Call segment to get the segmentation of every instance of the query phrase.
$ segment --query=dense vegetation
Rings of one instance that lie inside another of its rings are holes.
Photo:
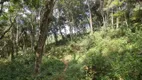
[[[142,80],[142,17],[142,4],[141,0],[0,0],[0,80]]]

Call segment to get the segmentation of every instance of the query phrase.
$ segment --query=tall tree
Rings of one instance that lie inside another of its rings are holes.
[[[55,2],[54,0],[47,0],[46,3],[45,7],[45,11],[42,18],[40,25],[40,33],[39,37],[35,51],[36,53],[35,68],[35,76],[39,74],[40,72],[40,67],[42,60],[43,51],[45,43],[47,36],[48,26],[51,21],[51,16]]]
[[[86,0],[89,10],[89,21],[90,27],[91,31],[90,29],[91,33],[92,35],[93,33],[93,29],[92,20],[92,16],[91,11],[90,4],[88,0]]]

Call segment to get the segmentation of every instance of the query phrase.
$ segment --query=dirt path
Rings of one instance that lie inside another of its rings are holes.
[[[64,63],[65,67],[64,67],[63,71],[56,80],[66,80],[64,79],[65,77],[68,66],[69,62],[71,61],[72,57],[71,55],[68,55],[66,56],[60,60],[60,61]]]

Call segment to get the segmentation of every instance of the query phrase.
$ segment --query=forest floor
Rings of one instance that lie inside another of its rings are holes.
[[[58,45],[52,44],[46,46],[45,48],[45,52],[46,52],[43,57],[41,68],[41,72],[37,78],[36,80],[93,80],[91,79],[100,80],[142,80],[142,57],[140,57],[142,49],[142,39],[141,34],[142,36],[142,31],[138,31],[137,33],[134,33],[130,31],[112,30],[108,30],[107,32],[105,31],[97,31],[93,33],[95,34],[90,35],[80,36],[76,37],[76,39],[72,41],[66,42],[66,44],[62,44]],[[23,55],[19,55],[15,58],[14,62],[12,62],[8,59],[0,59],[0,80],[34,80],[32,76],[34,69],[35,54],[30,53],[30,51]]]

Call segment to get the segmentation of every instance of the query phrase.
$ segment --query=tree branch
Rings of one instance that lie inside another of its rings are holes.
[[[13,23],[11,20],[10,18],[10,20],[11,24],[9,28],[8,29],[4,31],[2,35],[0,35],[0,40],[4,38],[5,34],[12,28],[15,21],[15,17],[16,18],[15,16]]]
[[[5,34],[11,29],[12,25],[8,28],[8,29],[4,31],[4,33],[0,36],[0,40],[4,38]]]

